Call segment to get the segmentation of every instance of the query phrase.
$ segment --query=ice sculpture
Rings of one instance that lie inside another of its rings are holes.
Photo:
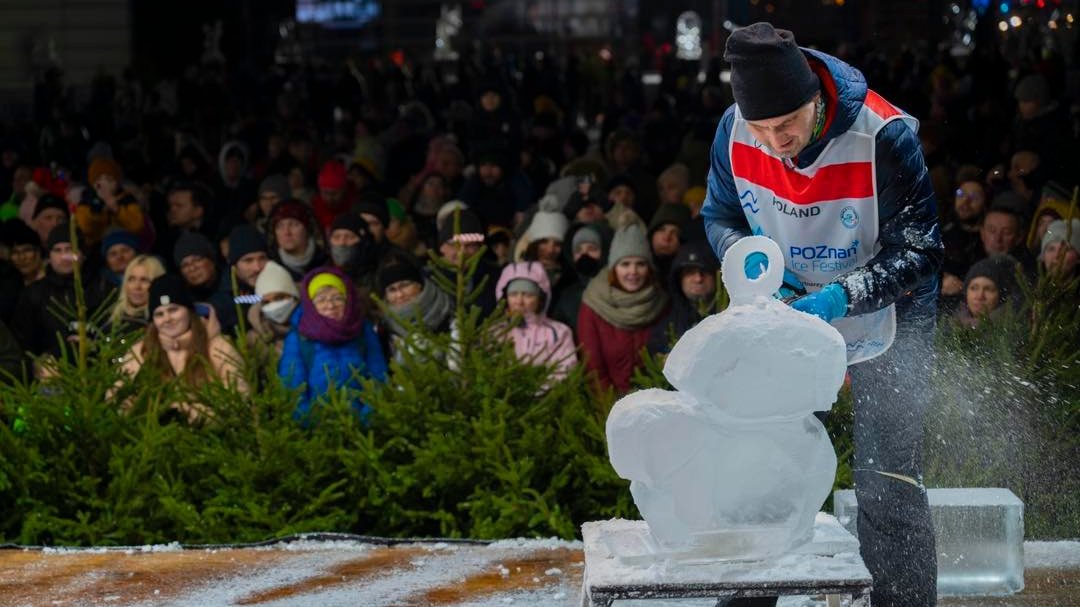
[[[837,461],[826,431],[812,412],[830,410],[846,372],[846,347],[839,332],[823,320],[794,310],[772,297],[782,283],[783,257],[777,244],[764,236],[742,238],[728,250],[722,265],[724,282],[732,299],[728,309],[704,320],[676,342],[663,371],[677,392],[652,389],[629,394],[614,405],[606,424],[610,460],[618,475],[631,480],[631,492],[660,551],[720,559],[755,559],[778,555],[810,540],[816,513],[831,489]],[[768,255],[768,269],[756,281],[745,278],[745,258],[757,250]]]

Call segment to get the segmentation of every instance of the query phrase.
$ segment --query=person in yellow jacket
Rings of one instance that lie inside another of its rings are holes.
[[[144,215],[136,199],[132,194],[121,189],[122,169],[116,161],[110,158],[98,157],[90,165],[88,171],[88,187],[83,193],[75,211],[75,219],[88,245],[99,244],[108,226],[114,225],[126,231],[136,234],[142,233],[144,228]]]

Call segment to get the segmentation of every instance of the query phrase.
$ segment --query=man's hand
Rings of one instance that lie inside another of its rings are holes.
[[[847,312],[848,298],[844,288],[836,283],[829,283],[818,292],[806,295],[795,300],[791,303],[791,307],[802,312],[814,315],[828,322],[845,316]]]

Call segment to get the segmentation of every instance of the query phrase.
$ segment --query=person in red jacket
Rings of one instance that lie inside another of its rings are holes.
[[[635,222],[619,229],[613,239],[608,260],[608,271],[597,274],[586,287],[579,310],[577,328],[579,340],[587,369],[593,373],[598,386],[603,389],[612,387],[620,394],[629,391],[632,374],[641,361],[640,352],[647,343],[653,326],[664,314],[668,305],[668,296],[660,287],[648,242],[643,227]]]
[[[324,164],[318,176],[318,193],[312,200],[312,207],[317,220],[323,231],[328,230],[336,218],[349,212],[356,201],[355,194],[351,189],[347,180],[347,174],[345,166],[339,161],[335,159],[331,159]]]

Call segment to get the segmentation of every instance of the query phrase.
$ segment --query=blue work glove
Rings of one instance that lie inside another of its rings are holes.
[[[794,273],[785,267],[784,271],[783,284],[774,296],[779,299],[788,299],[805,294],[805,287]],[[746,277],[752,280],[756,279],[762,275],[768,266],[768,259],[767,255],[761,252],[753,252],[747,256],[744,262],[744,269]]]
[[[848,301],[848,297],[843,287],[836,283],[829,283],[818,292],[806,295],[795,300],[791,303],[791,307],[802,312],[814,315],[828,322],[846,316]]]
[[[786,267],[784,271],[783,283],[778,291],[777,296],[778,299],[787,300],[806,294],[806,289],[797,276]]]

